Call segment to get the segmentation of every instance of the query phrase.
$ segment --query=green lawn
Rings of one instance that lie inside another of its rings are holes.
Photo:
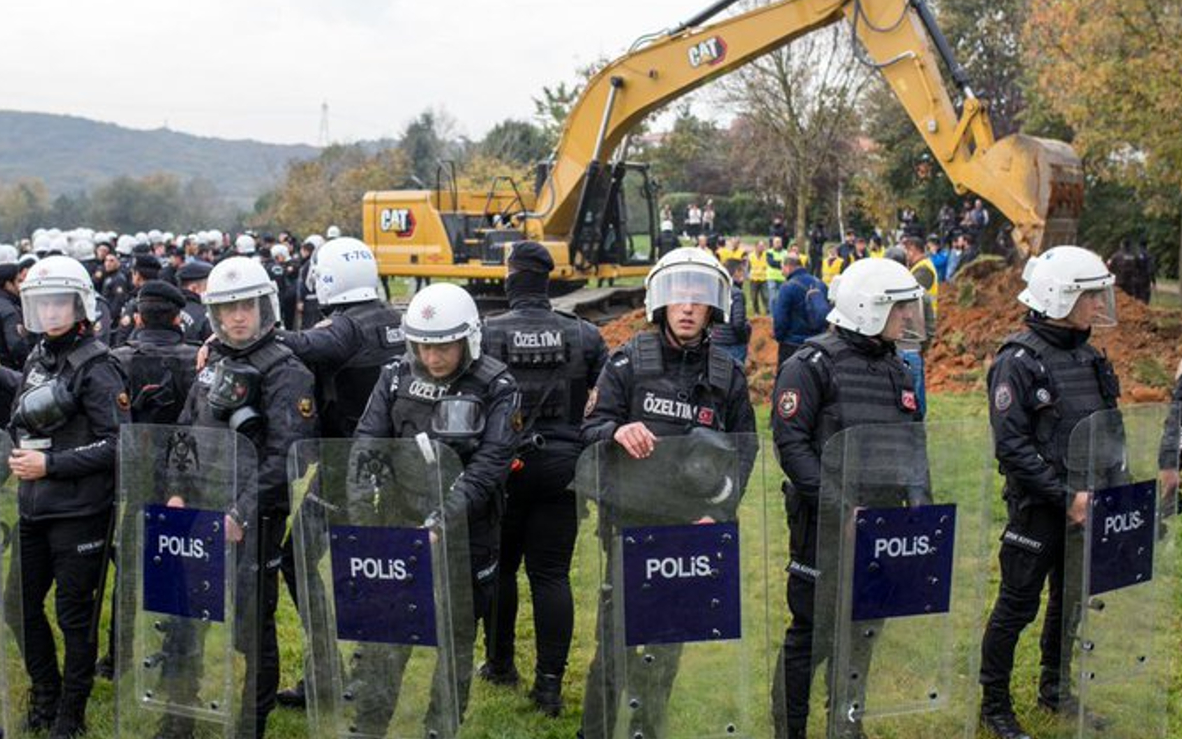
[[[721,694],[736,695],[735,683],[742,685],[747,735],[769,737],[766,702],[770,669],[788,616],[783,600],[787,543],[779,471],[770,450],[767,405],[757,409],[760,437],[765,441],[760,461],[765,483],[749,487],[740,515],[744,528],[744,571],[756,582],[744,594],[744,632],[756,639],[756,649],[744,651],[719,647],[686,648],[670,723],[681,727],[712,711]],[[581,536],[572,577],[577,605],[575,638],[564,688],[567,708],[558,719],[546,719],[533,710],[527,697],[533,661],[533,627],[524,572],[519,576],[522,606],[518,628],[518,666],[526,679],[515,689],[497,688],[475,680],[462,736],[476,738],[573,737],[578,727],[587,668],[593,653],[598,546],[591,536]],[[941,664],[954,701],[972,701],[976,691],[972,657],[979,639],[979,626],[997,594],[996,546],[1005,517],[996,477],[987,492],[980,514],[991,521],[988,531],[974,533],[987,541],[985,556],[975,565],[986,572],[986,583],[976,597],[980,610],[956,613],[961,634],[951,642],[942,641],[940,628],[926,633],[921,626],[900,626],[878,647],[880,655],[890,654],[920,664]],[[944,394],[929,396],[930,414],[950,450],[933,475],[934,480],[956,479],[988,455],[984,398]],[[1069,727],[1034,708],[1038,666],[1038,622],[1023,634],[1019,648],[1014,690],[1019,715],[1036,737],[1066,739]],[[871,736],[881,739],[914,739],[963,736],[957,722],[920,713],[918,717],[868,720]],[[284,686],[292,684],[300,674],[302,636],[297,616],[285,590],[281,592],[278,623]],[[110,682],[99,680],[89,712],[92,737],[113,736],[113,693]],[[1170,737],[1182,737],[1181,682],[1176,672],[1169,672],[1158,696],[1170,705]],[[308,737],[304,712],[278,709],[270,721],[272,737]],[[1177,653],[1182,626],[1177,601],[1169,623],[1159,624],[1161,653]],[[1119,679],[1115,691],[1108,687],[1105,701],[1123,713],[1147,706],[1145,695],[1131,695],[1122,707]],[[814,683],[814,716],[822,712],[823,680]],[[919,642],[948,649],[946,656],[921,647],[909,652],[906,642]],[[947,421],[975,418],[963,433]],[[1135,605],[1113,609],[1124,621]],[[901,695],[912,690],[901,678],[896,688]],[[694,690],[701,690],[701,702],[686,699]],[[1177,552],[1178,534],[1174,530],[1169,545]],[[1139,727],[1151,724],[1151,716],[1143,716]],[[750,531],[766,531],[762,541]],[[12,654],[7,655],[8,665],[17,666]],[[478,642],[478,665],[484,649]],[[23,685],[19,675],[13,685]]]

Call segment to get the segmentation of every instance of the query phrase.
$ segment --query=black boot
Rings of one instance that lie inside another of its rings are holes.
[[[63,695],[59,704],[57,716],[49,733],[49,739],[74,739],[86,733],[85,716],[88,695]]]
[[[305,687],[305,681],[302,677],[295,686],[278,692],[276,696],[277,703],[281,706],[291,708],[305,708],[307,703]]]
[[[986,694],[982,702],[980,715],[981,725],[989,731],[999,739],[1031,739],[1019,723],[1013,711],[1011,700],[1008,695],[999,695],[991,696]]]
[[[561,713],[563,706],[561,695],[562,679],[559,675],[536,672],[534,687],[530,691],[529,696],[540,712],[550,717],[557,717]]]
[[[60,685],[34,685],[30,691],[29,698],[29,703],[22,729],[24,733],[37,733],[47,731],[51,728],[57,717],[60,695]]]
[[[516,686],[520,680],[520,675],[514,663],[510,662],[506,664],[496,663],[490,660],[481,665],[477,673],[480,678],[495,685],[506,686]]]

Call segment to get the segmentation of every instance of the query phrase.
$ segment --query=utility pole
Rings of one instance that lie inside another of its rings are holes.
[[[330,142],[329,131],[329,109],[327,101],[323,101],[321,105],[321,114],[318,141],[318,145],[323,148],[328,146]]]

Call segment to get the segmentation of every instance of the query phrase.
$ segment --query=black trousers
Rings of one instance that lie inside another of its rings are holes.
[[[13,570],[8,575],[10,583],[20,582],[20,588],[9,588],[5,600],[6,621],[16,630],[23,630],[22,651],[26,669],[33,684],[84,700],[91,692],[98,648],[94,620],[97,593],[104,570],[110,513],[93,516],[33,521],[21,519],[18,526],[19,557],[12,558]],[[58,626],[62,634],[65,650],[63,669],[59,672],[55,641],[44,607],[49,590],[56,585],[55,606]]]
[[[1056,705],[1060,697],[1060,677],[1063,666],[1064,613],[1070,614],[1077,621],[1079,594],[1070,590],[1065,598],[1064,582],[1079,583],[1077,564],[1065,562],[1066,521],[1064,508],[1051,505],[1034,505],[1021,510],[1012,510],[1006,531],[1021,537],[1004,537],[1000,553],[1001,581],[998,598],[989,619],[983,639],[980,679],[987,702],[1009,706],[1009,689],[1016,647],[1020,634],[1037,617],[1043,588],[1049,579],[1050,589],[1040,642],[1041,657],[1040,698]]]
[[[513,661],[518,604],[517,573],[523,562],[530,584],[537,649],[536,672],[559,676],[564,674],[573,634],[574,611],[569,574],[578,527],[575,494],[567,488],[573,478],[579,450],[556,447],[525,455],[523,469],[510,474],[507,487],[508,503],[501,524],[501,546],[497,587],[490,616],[485,622],[486,656],[493,664],[506,665]]]

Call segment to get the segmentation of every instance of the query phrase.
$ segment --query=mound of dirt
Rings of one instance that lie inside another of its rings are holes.
[[[984,392],[986,374],[993,357],[1005,337],[1021,328],[1025,309],[1015,299],[1022,283],[1020,268],[1006,268],[1002,262],[983,261],[960,281],[942,286],[937,338],[926,357],[927,386],[930,392]],[[1118,327],[1095,331],[1092,343],[1108,354],[1122,383],[1124,403],[1168,401],[1174,382],[1174,373],[1182,354],[1182,312],[1173,309],[1151,308],[1117,290]],[[765,404],[771,396],[776,372],[777,348],[769,316],[753,317],[747,369],[752,402]],[[613,350],[647,326],[643,310],[636,310],[601,328],[604,339]]]

